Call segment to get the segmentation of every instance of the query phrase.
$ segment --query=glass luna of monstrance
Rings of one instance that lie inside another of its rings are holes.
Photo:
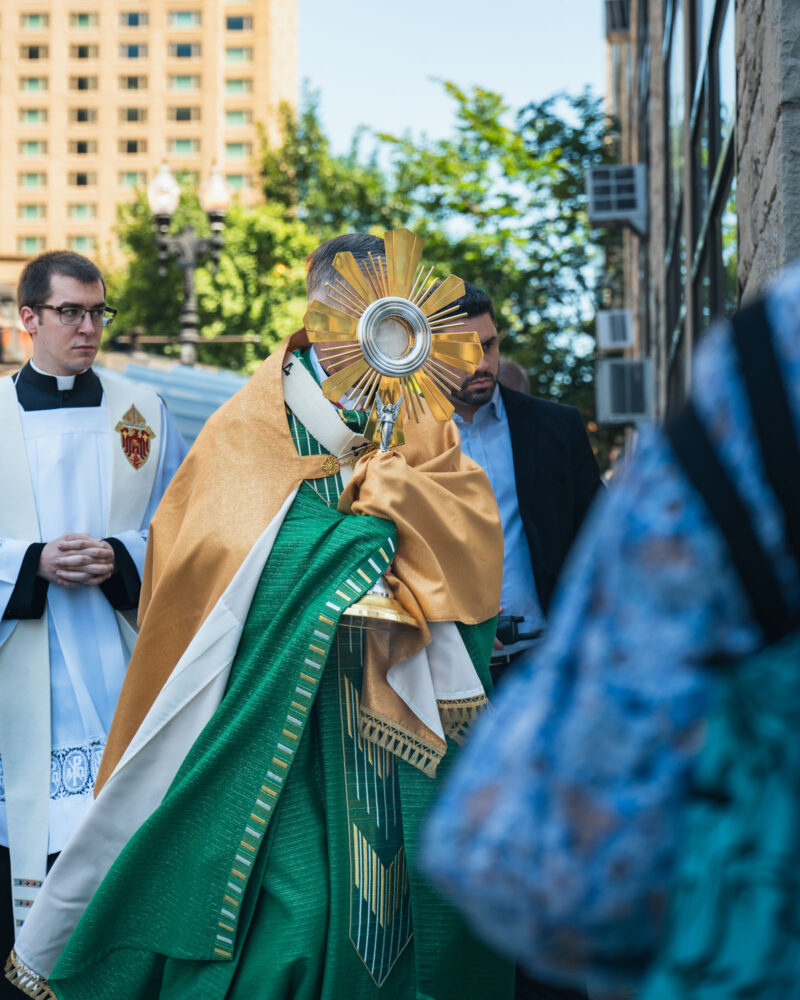
[[[370,411],[364,435],[384,451],[404,443],[403,420],[418,419],[427,411],[438,421],[450,420],[454,408],[446,393],[458,389],[463,378],[475,371],[483,355],[478,333],[464,329],[464,314],[455,303],[464,295],[464,281],[452,275],[441,280],[421,264],[423,242],[407,229],[402,229],[385,233],[385,259],[371,255],[360,264],[349,251],[337,254],[333,263],[339,277],[327,286],[327,302],[312,300],[305,316],[305,328],[310,342],[326,344],[324,356],[329,376],[322,384],[323,394],[334,403],[344,399],[347,408]],[[343,613],[372,623],[393,622],[416,625],[392,595],[382,576],[361,599]]]

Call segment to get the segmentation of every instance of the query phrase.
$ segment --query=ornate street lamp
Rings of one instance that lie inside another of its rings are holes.
[[[178,206],[180,187],[165,161],[161,166],[148,187],[148,200],[155,219],[157,233],[156,238],[160,275],[165,276],[167,260],[173,256],[181,269],[183,280],[183,301],[180,316],[179,342],[181,346],[180,360],[182,364],[193,365],[197,358],[196,345],[199,339],[199,322],[195,289],[195,270],[203,258],[209,257],[213,272],[217,270],[220,252],[224,244],[223,230],[225,213],[230,200],[230,193],[216,164],[212,169],[210,177],[200,188],[200,202],[209,219],[212,234],[209,238],[200,237],[192,226],[188,223],[174,236],[168,234],[171,219]]]

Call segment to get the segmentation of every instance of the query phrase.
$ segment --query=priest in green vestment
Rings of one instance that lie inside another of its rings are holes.
[[[90,1000],[322,1000],[511,998],[513,969],[472,938],[457,916],[419,877],[415,863],[418,827],[473,715],[484,706],[490,685],[488,664],[499,598],[503,545],[496,505],[484,473],[461,453],[454,424],[406,420],[406,444],[378,453],[364,434],[368,413],[328,402],[321,391],[328,351],[310,345],[302,330],[268,360],[244,389],[211,418],[174,480],[151,527],[137,643],[101,767],[96,803],[50,874],[5,970],[29,997]],[[333,257],[344,251],[362,268],[385,257],[384,241],[354,234],[325,243],[309,261],[309,297],[321,298],[338,280]],[[383,577],[415,625],[373,631],[345,612]]]

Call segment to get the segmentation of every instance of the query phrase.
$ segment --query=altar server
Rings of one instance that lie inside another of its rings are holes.
[[[55,251],[38,256],[25,267],[17,287],[20,317],[33,342],[32,358],[16,375],[0,379],[0,427],[2,431],[0,509],[0,951],[7,952],[33,903],[52,857],[58,854],[90,805],[94,781],[136,633],[136,617],[149,521],[187,449],[158,396],[150,390],[92,368],[104,328],[113,318],[101,272],[91,261],[73,252]]]

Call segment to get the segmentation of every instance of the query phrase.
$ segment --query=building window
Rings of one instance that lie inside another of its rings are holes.
[[[67,245],[70,250],[83,253],[89,252],[95,250],[97,245],[96,237],[89,235],[75,235],[67,237]]]
[[[696,82],[697,97],[691,127],[692,212],[694,245],[692,249],[692,277],[695,303],[694,318],[694,337],[702,336],[716,317],[733,312],[738,308],[738,245],[734,133],[736,117],[736,69],[734,39],[734,0],[704,0],[701,20],[698,24],[700,49],[697,53],[698,76]]]
[[[92,91],[97,89],[99,79],[95,76],[71,76],[69,82],[70,89],[80,91]]]
[[[42,252],[46,247],[44,236],[22,236],[17,238],[17,250],[19,254],[33,255]]]
[[[123,171],[118,174],[118,182],[119,186],[127,188],[132,188],[145,185],[147,181],[147,175],[145,171]]]
[[[197,154],[200,150],[200,140],[196,138],[175,138],[168,141],[168,152],[171,154],[182,155]]]
[[[720,40],[712,61],[718,76],[720,127],[720,146],[722,146],[735,125],[736,115],[736,70],[734,36],[734,20],[733,4],[731,0],[720,34]]]
[[[78,155],[89,155],[97,153],[97,144],[96,140],[71,140],[68,144],[68,153]]]
[[[47,142],[43,140],[25,140],[18,143],[18,151],[20,156],[29,157],[37,157],[47,154]]]
[[[252,48],[248,47],[226,47],[225,61],[230,64],[241,63],[248,63],[252,61]]]
[[[146,58],[148,53],[148,48],[146,44],[121,44],[119,50],[120,59],[135,59]]]
[[[49,14],[45,13],[24,13],[20,15],[20,27],[24,30],[40,30],[48,28],[50,21]]]
[[[693,162],[694,184],[694,223],[696,232],[707,209],[710,190],[710,134],[707,95],[703,92],[698,103],[691,152]]]
[[[88,108],[82,107],[80,108],[71,108],[69,112],[70,121],[74,123],[91,124],[96,123],[97,117],[97,110],[94,108]]]
[[[739,306],[738,267],[738,220],[736,190],[736,176],[732,175],[730,186],[722,201],[722,210],[720,218],[720,242],[722,271],[721,276],[720,314],[731,315]]]
[[[197,26],[201,24],[201,12],[197,10],[179,11],[174,10],[169,12],[168,23],[170,27],[177,28],[185,28]]]
[[[119,16],[119,22],[121,27],[126,28],[135,28],[146,27],[149,22],[149,13],[140,11],[129,11],[127,12],[121,12]]]
[[[43,92],[48,90],[48,77],[24,77],[20,78],[20,90],[24,92]]]
[[[252,17],[246,16],[228,16],[226,19],[226,28],[230,31],[239,31],[252,30],[253,22]]]
[[[47,175],[43,172],[25,172],[18,174],[18,186],[22,188],[39,188],[46,187],[47,183]]]
[[[238,158],[249,157],[252,153],[252,144],[248,142],[226,142],[225,147],[225,155],[229,158]]]
[[[41,203],[22,203],[18,205],[17,218],[29,220],[46,218],[46,205]]]
[[[147,109],[136,107],[124,107],[119,109],[119,120],[123,123],[145,123],[147,120]]]
[[[192,91],[199,90],[200,86],[200,76],[195,74],[186,74],[182,75],[171,75],[169,78],[169,89],[173,91]]]
[[[22,45],[20,48],[20,58],[24,60],[46,60],[49,56],[49,48],[45,45]]]
[[[70,45],[70,57],[74,59],[94,59],[98,58],[99,52],[99,47],[95,44]]]
[[[250,93],[252,90],[252,80],[245,78],[233,78],[225,80],[225,92],[229,94],[235,94]]]
[[[48,122],[48,110],[45,108],[20,108],[18,112],[18,119],[21,124],[42,124]]]
[[[147,89],[147,76],[123,76],[119,78],[119,85],[121,90],[143,90]]]
[[[252,181],[250,175],[239,173],[235,173],[233,174],[226,174],[226,180],[229,186],[233,190],[241,190],[249,188],[252,186]]]
[[[97,27],[99,23],[99,18],[97,13],[93,12],[70,13],[70,26],[74,28],[86,28]]]
[[[135,155],[147,152],[147,141],[144,139],[124,139],[119,141],[118,147],[120,153],[127,155]]]
[[[170,43],[168,47],[168,53],[170,57],[181,59],[195,58],[199,58],[201,53],[201,48],[199,43],[190,43]]]
[[[97,211],[95,204],[82,202],[83,203],[71,203],[68,207],[68,217],[72,219],[92,219],[96,217]]]
[[[682,396],[686,365],[676,359],[688,357],[687,345],[684,340],[687,324],[684,320],[688,255],[687,238],[683,223],[683,204],[685,176],[684,152],[685,130],[687,121],[684,46],[684,0],[672,0],[665,36],[669,46],[665,56],[665,120],[664,124],[666,209],[665,244],[665,305],[670,373],[668,379],[674,399]]]
[[[168,108],[167,115],[169,121],[182,122],[196,121],[200,119],[200,108],[195,106],[174,106]]]
[[[668,367],[666,383],[667,406],[666,415],[668,420],[677,415],[687,396],[688,388],[688,368],[687,361],[689,354],[684,326],[682,324],[673,339],[674,349]]]
[[[232,127],[248,125],[252,122],[252,111],[240,109],[228,110],[225,113],[225,125]]]
[[[68,184],[71,186],[82,187],[95,186],[97,182],[97,176],[95,172],[78,171],[68,174]]]
[[[695,327],[697,331],[705,331],[710,324],[712,316],[711,278],[710,267],[710,254],[706,251],[702,256],[696,274],[694,285],[694,295],[696,316]]]
[[[699,69],[704,57],[704,53],[707,48],[709,39],[709,33],[714,14],[716,0],[695,0],[695,23],[696,29],[695,36],[697,44],[699,58],[696,63]]]
[[[686,95],[684,80],[684,24],[682,0],[674,0],[669,59],[668,148],[668,161],[670,181],[667,192],[669,200],[668,218],[673,225],[679,214],[682,193],[684,162],[684,135]]]

